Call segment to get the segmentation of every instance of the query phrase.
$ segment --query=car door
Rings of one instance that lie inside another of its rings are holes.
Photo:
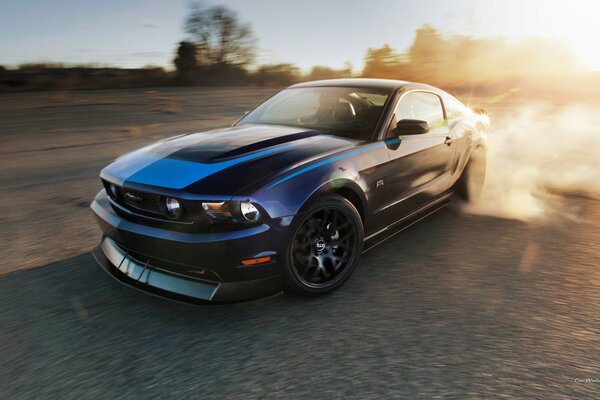
[[[385,183],[387,187],[387,206],[389,218],[400,218],[430,203],[446,191],[449,187],[451,174],[450,172],[454,157],[455,149],[454,141],[446,120],[441,98],[436,93],[425,91],[411,91],[402,95],[394,111],[394,115],[386,136],[386,143],[393,143],[392,138],[399,138],[400,142],[386,145],[390,160]],[[429,131],[423,134],[396,136],[395,131],[396,123],[403,119],[413,119],[427,121],[430,127]]]

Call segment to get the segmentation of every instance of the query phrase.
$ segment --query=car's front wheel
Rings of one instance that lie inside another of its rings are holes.
[[[318,200],[305,211],[297,224],[288,248],[287,261],[284,271],[284,281],[286,290],[304,295],[313,296],[329,293],[343,284],[350,276],[357,266],[363,246],[364,233],[362,221],[360,215],[352,203],[340,196],[327,196]]]

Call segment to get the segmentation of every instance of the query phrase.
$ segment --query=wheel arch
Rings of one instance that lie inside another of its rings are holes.
[[[333,193],[334,193],[343,197],[352,203],[359,213],[364,225],[365,219],[365,213],[363,200],[361,198],[355,190],[347,186],[345,186],[334,190]]]
[[[348,179],[335,179],[321,185],[309,196],[300,208],[300,212],[305,210],[318,199],[327,195],[337,195],[346,199],[355,207],[359,214],[364,225],[365,222],[366,212],[366,197],[363,191],[355,181]]]

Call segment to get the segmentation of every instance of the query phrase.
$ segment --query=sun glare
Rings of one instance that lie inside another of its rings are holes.
[[[584,66],[594,70],[600,70],[600,53],[598,43],[600,35],[600,2],[590,0],[558,1],[549,1],[532,0],[520,2],[500,2],[493,4],[486,2],[476,2],[475,6],[480,8],[479,24],[482,31],[493,30],[505,36],[520,39],[528,37],[545,37],[559,41],[569,46]]]
[[[546,2],[547,6],[548,20],[552,22],[552,27],[549,27],[550,33],[559,39],[562,39],[568,42],[584,64],[591,69],[600,70],[600,53],[598,43],[598,39],[600,36],[600,2],[592,1],[576,2],[570,5],[565,4],[561,5],[557,4],[552,5],[552,2]]]

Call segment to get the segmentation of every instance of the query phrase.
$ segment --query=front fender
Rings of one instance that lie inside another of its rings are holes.
[[[292,216],[300,212],[302,208],[318,195],[350,190],[359,199],[364,212],[369,213],[366,206],[369,195],[369,186],[367,180],[373,180],[377,165],[387,162],[389,158],[386,148],[388,142],[379,141],[368,143],[300,165],[280,175],[276,175],[268,182],[264,183],[248,197],[262,206],[272,218]]]
[[[326,193],[334,193],[343,190],[351,190],[361,202],[362,208],[366,203],[365,188],[355,160],[347,159],[342,162],[337,162],[307,171],[281,183],[273,185],[271,182],[258,190],[251,196],[242,198],[233,197],[238,200],[249,199],[261,205],[272,218],[291,216],[296,215],[316,198]]]

